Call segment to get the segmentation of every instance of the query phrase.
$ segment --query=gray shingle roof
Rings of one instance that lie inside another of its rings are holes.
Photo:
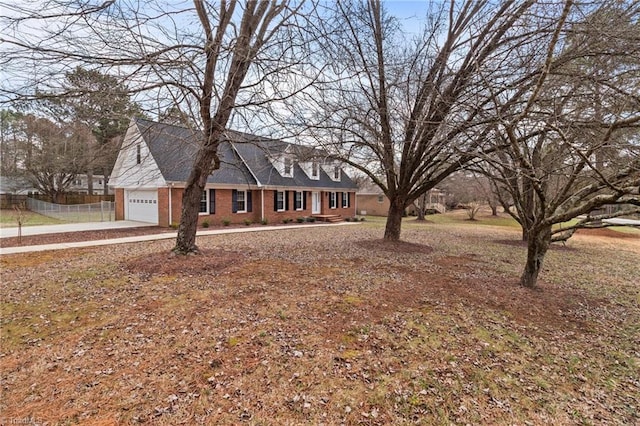
[[[293,177],[282,177],[268,158],[288,152],[305,161],[317,156],[322,157],[322,151],[308,147],[233,131],[227,131],[227,140],[220,144],[218,154],[221,160],[221,167],[210,175],[206,182],[224,184],[276,186],[282,187],[327,188],[349,190],[355,190],[358,186],[342,171],[340,181],[334,181],[320,168],[320,180],[311,180],[296,162],[294,162]],[[199,133],[177,126],[138,119],[136,122],[165,180],[177,182],[186,182],[192,167],[199,140]]]
[[[189,129],[167,124],[158,123],[141,119],[136,119],[137,124],[144,139],[165,180],[171,182],[187,182],[192,167],[198,146],[199,134]],[[218,154],[221,160],[221,167],[209,176],[207,182],[211,183],[245,185],[250,184],[255,185],[256,181],[244,163],[240,160],[229,142],[223,142],[219,147]]]

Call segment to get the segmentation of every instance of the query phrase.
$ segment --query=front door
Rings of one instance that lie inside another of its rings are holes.
[[[321,201],[320,192],[312,192],[312,214],[320,214],[321,212]]]

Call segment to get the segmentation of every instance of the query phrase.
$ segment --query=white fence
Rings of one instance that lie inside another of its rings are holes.
[[[34,212],[50,217],[70,222],[96,222],[111,221],[115,220],[115,203],[110,201],[102,201],[98,203],[65,205],[49,203],[31,198],[27,198],[27,205],[28,209]]]

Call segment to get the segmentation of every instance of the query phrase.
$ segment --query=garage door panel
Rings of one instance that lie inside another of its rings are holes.
[[[158,209],[157,190],[127,190],[125,193],[125,198],[127,207],[125,219],[129,220],[153,223],[158,224]]]

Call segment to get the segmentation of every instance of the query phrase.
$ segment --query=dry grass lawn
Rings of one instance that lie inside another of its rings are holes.
[[[204,237],[197,240],[205,255],[180,259],[167,256],[173,240],[41,253],[2,256],[0,380],[0,416],[4,425],[27,420],[37,424],[250,424],[255,425],[336,424],[505,424],[638,424],[640,420],[640,238],[632,233],[623,238],[582,234],[549,253],[538,290],[531,291],[516,286],[525,255],[517,228],[491,226],[486,218],[481,226],[465,223],[428,224],[405,223],[402,243],[384,244],[382,222],[334,228],[316,228]]]

